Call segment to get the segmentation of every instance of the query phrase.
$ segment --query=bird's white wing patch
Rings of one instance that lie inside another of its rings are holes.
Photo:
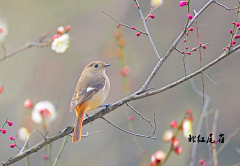
[[[89,87],[85,90],[88,92],[95,89],[96,88]]]

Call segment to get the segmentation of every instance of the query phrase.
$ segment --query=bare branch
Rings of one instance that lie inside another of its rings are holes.
[[[164,57],[160,59],[154,68],[146,81],[142,87],[139,91],[140,92],[147,88],[147,87],[150,83],[160,68],[167,59],[175,49],[180,40],[182,39],[186,32],[186,30],[187,29],[192,25],[197,18],[201,15],[203,11],[207,9],[214,1],[215,0],[209,0],[209,1],[205,6],[201,8],[199,12],[196,13],[196,14],[188,24],[186,27],[186,29],[185,28],[184,29],[174,42],[171,46],[167,52],[164,56]],[[144,23],[146,24],[145,21]]]
[[[231,8],[229,8],[215,0],[214,3],[215,3],[220,6],[227,10],[233,10],[237,9],[237,7]]]
[[[33,130],[33,132],[32,132],[27,136],[27,140],[25,141],[24,145],[20,151],[19,155],[20,153],[21,155],[27,146],[28,141],[30,137],[36,130],[37,129]]]
[[[117,22],[121,25],[136,31],[138,32],[142,32],[140,33],[147,35],[147,33],[135,28],[136,29],[132,29],[132,27],[128,25],[123,23],[116,19],[112,16],[106,12],[105,11],[101,11],[112,19]]]
[[[159,60],[161,60],[161,58],[158,52],[152,39],[148,30],[147,23],[146,25],[146,21],[141,10],[138,0],[135,0],[136,3],[138,7],[140,15],[142,19],[146,32],[152,46],[155,52],[155,53]]]
[[[122,128],[114,124],[103,117],[101,117],[101,118],[113,126],[124,132],[135,136],[148,138],[155,139],[156,139],[156,137],[152,137],[152,136],[155,132],[155,129],[154,131],[151,135],[147,136],[148,135],[144,135],[133,133]]]
[[[100,131],[95,131],[91,133],[86,132],[88,133],[85,135],[81,135],[82,138],[85,138],[94,134],[97,133],[102,132]]]
[[[231,50],[232,51],[222,53],[219,57],[203,67],[193,73],[190,74],[185,77],[182,78],[172,83],[154,91],[152,91],[133,96],[133,99],[131,100],[135,100],[137,99],[146,97],[152,95],[156,95],[154,94],[160,93],[176,86],[197,75],[206,70],[217,63],[231,54],[237,50],[240,49],[240,45],[237,46]]]
[[[143,119],[149,123],[153,128],[154,126],[149,119],[145,118],[142,114],[135,109],[127,102],[126,101],[126,105],[129,107],[136,113],[142,118],[140,119]]]
[[[83,122],[83,126],[99,118],[101,118],[105,115],[113,111],[127,102],[131,101],[157,94],[163,92],[184,82],[206,70],[217,63],[236,51],[236,50],[240,49],[240,45],[237,46],[231,50],[227,50],[221,55],[219,57],[203,67],[193,73],[190,74],[185,77],[178,80],[172,83],[154,91],[146,92],[144,92],[158,71],[166,60],[171,54],[175,49],[177,45],[184,35],[185,35],[186,31],[202,13],[205,10],[213,3],[215,3],[215,0],[209,0],[192,19],[177,38],[173,43],[169,49],[164,56],[164,57],[159,60],[149,76],[140,90],[116,102],[107,108],[103,109],[87,119],[86,118]],[[5,161],[2,161],[0,165],[3,166],[12,164],[33,153],[36,152],[48,144],[69,134],[73,132],[74,127],[72,126],[68,126],[63,130],[56,134],[50,137],[49,137],[30,148],[26,150],[21,154],[12,157]],[[17,49],[12,51],[12,55],[19,51],[19,50],[23,50],[32,46],[36,46],[43,47],[47,45],[49,43],[41,44],[43,45],[32,44],[26,43],[25,45]],[[143,17],[141,11],[139,7],[139,12],[140,12],[142,19]],[[146,24],[145,19],[143,22],[146,28]],[[0,60],[0,61],[4,59],[5,59],[4,55]],[[11,55],[10,53],[7,54],[10,54],[9,58]]]
[[[217,82],[216,84],[205,72],[202,72],[211,82],[217,86]]]
[[[208,107],[209,107],[211,98],[206,94],[205,95],[205,104],[203,106],[201,114],[199,118],[198,125],[197,123],[197,128],[195,134],[196,135],[201,135],[201,130],[203,123],[204,120],[207,113]],[[195,164],[197,149],[198,144],[193,144],[193,146],[191,152],[191,160],[189,166],[194,166]],[[202,97],[203,97],[203,93],[201,91],[197,89],[195,83],[194,84],[194,79],[190,79],[191,84],[193,89],[195,93]],[[211,144],[208,144],[209,148],[211,148],[210,145]],[[211,159],[211,152],[210,154],[209,153]]]
[[[23,45],[18,47],[19,48],[13,49],[15,50],[8,51],[5,44],[2,45],[2,47],[4,51],[4,52],[1,58],[0,57],[0,62],[7,58],[8,58],[14,55],[19,52],[34,46],[39,47],[45,47],[50,45],[51,44],[51,40],[50,42],[45,42],[47,43],[42,42],[43,40],[44,39],[45,39],[48,34],[43,34],[45,35],[41,35],[36,39],[29,42],[27,42]]]
[[[58,154],[56,158],[55,159],[53,166],[56,166],[59,159],[65,146],[67,142],[68,135],[66,136],[65,137],[65,138],[60,149]]]

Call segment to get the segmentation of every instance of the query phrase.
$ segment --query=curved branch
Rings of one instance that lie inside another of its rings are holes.
[[[153,95],[163,92],[178,85],[183,82],[184,82],[197,75],[206,70],[212,66],[225,58],[236,51],[236,50],[240,49],[240,45],[238,45],[230,51],[226,53],[227,52],[225,52],[216,59],[213,61],[206,65],[202,68],[189,75],[162,88],[158,89],[154,91],[143,93],[138,95],[137,92],[134,93],[118,101],[107,108],[103,109],[87,119],[86,118],[83,122],[83,126],[99,118],[101,118],[105,115],[113,111],[117,108],[130,101],[135,100]],[[29,155],[32,153],[36,152],[46,145],[69,134],[73,132],[74,127],[72,126],[68,126],[68,127],[61,131],[57,134],[42,141],[22,153],[10,158],[7,160],[2,162],[0,166],[6,166],[16,162]]]
[[[83,122],[83,126],[99,118],[101,118],[105,115],[113,111],[117,108],[130,101],[135,100],[153,95],[157,94],[176,86],[201,73],[220,61],[237,50],[240,49],[240,45],[239,45],[228,52],[224,52],[223,54],[213,61],[198,70],[191,74],[185,77],[162,88],[158,89],[154,91],[146,92],[147,88],[147,87],[154,77],[162,65],[175,49],[178,43],[182,38],[185,35],[186,31],[194,22],[203,11],[212,4],[216,2],[215,0],[209,0],[209,2],[203,7],[201,9],[193,18],[189,23],[186,28],[186,29],[182,31],[181,33],[174,42],[163,58],[160,59],[154,68],[146,81],[140,90],[116,102],[107,108],[103,109],[87,119],[86,118]],[[63,130],[56,134],[51,137],[49,137],[23,152],[23,153],[10,158],[8,160],[1,162],[1,166],[6,166],[12,164],[33,153],[36,152],[48,144],[69,134],[73,132],[74,127],[72,126],[68,126]],[[27,44],[18,49],[23,50],[30,47],[34,46],[38,46],[41,47],[41,45],[37,45],[36,43],[25,43]],[[5,57],[1,57],[0,60],[5,59]],[[12,54],[16,53],[14,50]]]
[[[50,42],[42,42],[44,38],[45,39],[48,34],[44,34],[42,35],[41,35],[36,39],[29,42],[26,42],[24,45],[20,46],[17,48],[13,50],[8,52],[8,50],[7,50],[5,45],[3,44],[2,46],[5,52],[0,59],[0,62],[7,58],[8,58],[23,50],[27,49],[34,46],[39,47],[45,47],[50,45],[52,43]]]

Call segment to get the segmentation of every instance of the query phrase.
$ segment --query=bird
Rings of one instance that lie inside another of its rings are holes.
[[[101,105],[105,100],[110,90],[110,82],[108,77],[105,72],[105,69],[111,64],[105,64],[104,62],[98,61],[93,61],[86,66],[82,72],[77,84],[71,101],[70,108],[70,112],[72,112],[75,108],[76,114],[76,118],[75,125],[72,137],[72,141],[73,143],[77,142],[81,140],[82,130],[82,124],[84,116],[84,114],[90,111],[92,111]]]

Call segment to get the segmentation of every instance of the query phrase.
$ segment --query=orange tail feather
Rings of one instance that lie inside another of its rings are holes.
[[[79,141],[81,140],[82,126],[83,119],[85,112],[85,110],[86,106],[82,104],[81,106],[77,106],[76,109],[76,118],[74,131],[72,137],[72,142],[74,142],[74,143]]]

